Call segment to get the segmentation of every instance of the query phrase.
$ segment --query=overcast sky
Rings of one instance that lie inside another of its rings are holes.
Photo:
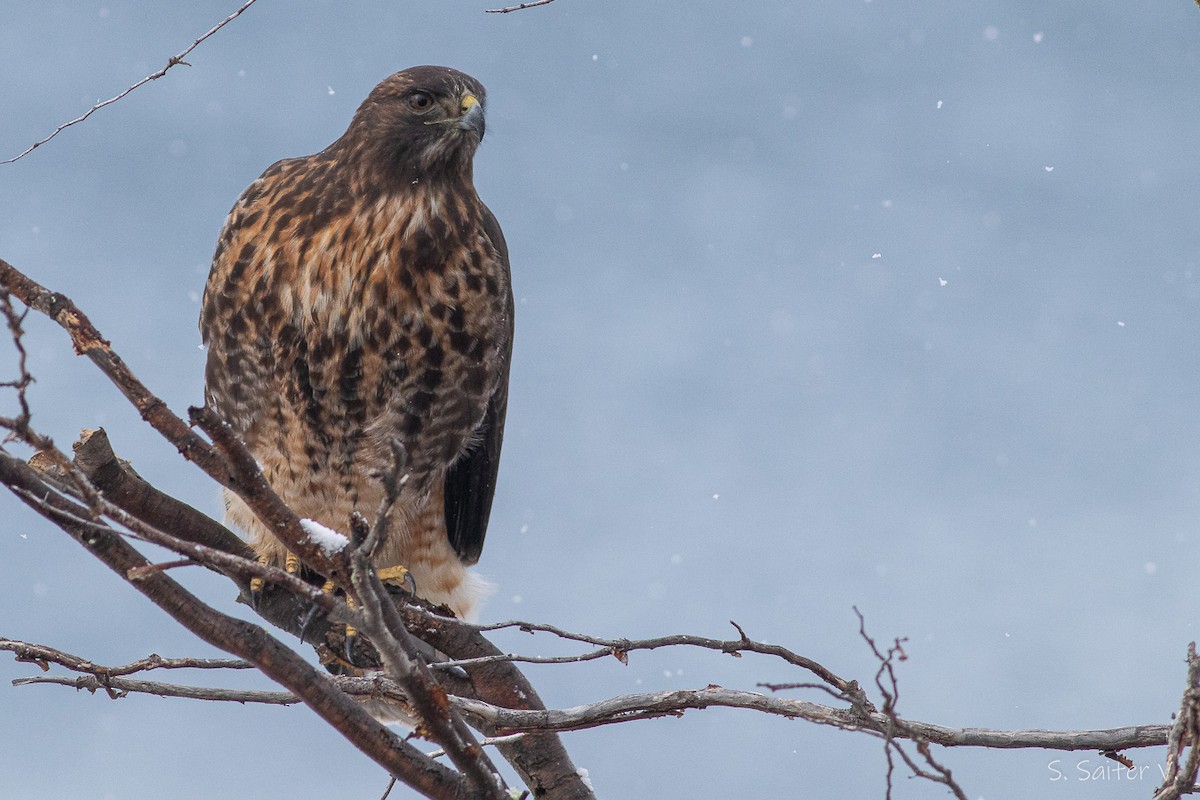
[[[1198,636],[1196,581],[1200,495],[1197,335],[1200,301],[1199,10],[1190,1],[1088,4],[1026,0],[798,0],[667,3],[569,0],[511,15],[484,15],[490,0],[364,0],[357,3],[260,1],[173,70],[0,172],[0,257],[77,301],[137,372],[179,412],[201,400],[203,358],[195,319],[218,229],[238,193],[274,160],[317,151],[339,136],[370,87],[395,70],[424,62],[459,67],[488,86],[490,120],[475,179],[509,239],[518,308],[512,391],[501,478],[480,571],[500,585],[483,619],[527,618],[605,636],[733,635],[732,618],[752,636],[786,645],[844,675],[869,682],[875,666],[857,632],[856,605],[876,638],[908,637],[900,713],[943,725],[1067,729],[1168,722],[1183,689],[1185,645]],[[379,797],[387,776],[304,709],[246,708],[142,697],[115,702],[60,688],[7,686],[37,668],[0,656],[0,765],[5,795],[57,798]],[[740,711],[707,711],[566,736],[566,745],[603,797],[882,797],[885,761],[876,740]],[[0,159],[154,70],[236,7],[236,0],[171,3],[7,0],[0,30]],[[0,635],[53,645],[103,663],[212,653],[61,534],[6,495],[0,498]],[[118,451],[155,484],[218,516],[218,490],[163,443],[51,324],[29,321],[35,423],[66,446],[81,427],[106,426]],[[546,702],[561,707],[640,690],[807,680],[808,676],[767,659],[662,650],[597,664],[529,669]],[[1157,783],[1163,749],[1133,753],[1142,778],[1091,780],[1103,760],[1093,753],[941,752],[971,797],[1146,798]],[[198,574],[181,576],[210,602],[241,615],[227,583]],[[499,646],[541,654],[564,650],[553,642],[512,634]],[[945,797],[936,785],[900,780],[897,798]],[[0,378],[14,373],[12,347],[0,347]]]

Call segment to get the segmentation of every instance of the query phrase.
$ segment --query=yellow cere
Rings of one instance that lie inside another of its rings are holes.
[[[461,99],[460,113],[464,114],[474,106],[479,104],[479,102],[475,95],[471,94],[467,94]]]

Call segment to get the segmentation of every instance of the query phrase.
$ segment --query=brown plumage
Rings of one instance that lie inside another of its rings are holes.
[[[382,81],[362,103],[344,135],[320,153],[274,163],[236,202],[220,236],[204,296],[200,325],[208,350],[205,398],[239,433],[276,492],[302,517],[345,532],[352,510],[372,518],[384,493],[378,476],[393,463],[388,441],[398,438],[406,454],[405,481],[387,541],[376,556],[376,567],[408,566],[420,595],[468,616],[487,585],[465,569],[479,559],[490,511],[504,424],[513,317],[507,248],[498,223],[478,197],[472,182],[472,159],[484,131],[484,88],[471,77],[450,68],[425,66],[399,72]],[[235,496],[225,496],[230,520],[247,532],[258,552],[281,564],[287,551]]]

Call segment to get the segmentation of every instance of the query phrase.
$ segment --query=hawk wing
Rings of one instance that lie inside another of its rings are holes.
[[[494,493],[504,429],[508,390],[508,366],[511,361],[511,334],[502,371],[504,376],[489,400],[485,417],[474,436],[475,444],[449,468],[444,485],[444,510],[448,537],[454,549],[466,564],[475,564],[479,559],[483,546]],[[503,234],[495,217],[485,205],[483,216],[484,230],[502,261],[506,273],[509,269],[509,254]],[[509,288],[507,320],[512,325],[514,303]]]

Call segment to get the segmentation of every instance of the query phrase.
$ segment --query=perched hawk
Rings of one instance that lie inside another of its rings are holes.
[[[377,85],[358,109],[345,133],[320,153],[276,162],[240,196],[223,226],[205,291],[199,328],[207,345],[206,400],[239,434],[277,493],[300,516],[344,532],[352,510],[372,519],[384,494],[379,477],[393,462],[389,441],[398,439],[406,454],[405,481],[387,541],[376,556],[376,567],[407,566],[420,595],[468,617],[485,592],[486,582],[466,570],[480,556],[492,501],[504,426],[513,322],[508,253],[501,228],[473,187],[473,156],[484,134],[485,89],[472,77],[447,67],[421,66],[398,72]],[[234,494],[225,493],[229,519],[247,532],[256,550],[274,564],[284,564],[287,551]]]

